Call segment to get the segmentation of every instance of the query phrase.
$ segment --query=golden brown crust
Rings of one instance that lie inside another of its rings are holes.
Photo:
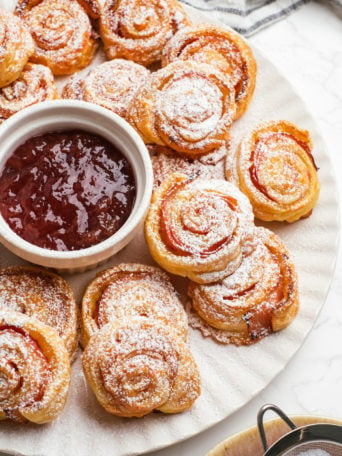
[[[43,101],[57,99],[58,97],[58,91],[51,71],[47,66],[37,64],[27,63],[18,79],[6,87],[0,89],[0,123],[19,111],[24,108]]]
[[[88,286],[84,294],[82,301],[83,343],[85,347],[91,336],[98,332],[101,327],[110,322],[117,321],[131,320],[132,318],[155,322],[172,327],[179,337],[186,341],[188,329],[186,314],[177,294],[166,273],[158,268],[146,265],[129,263],[119,265],[99,273],[96,277]]]
[[[145,0],[107,0],[101,9],[100,22],[100,34],[104,44],[106,54],[109,59],[120,58],[125,58],[136,62],[143,65],[149,65],[161,59],[162,49],[167,41],[178,30],[182,27],[191,24],[185,11],[179,3],[172,0],[149,0],[148,7]]]
[[[22,265],[0,269],[0,309],[8,309],[16,311],[37,319],[56,330],[63,341],[71,358],[74,356],[77,347],[78,339],[77,331],[78,321],[78,311],[74,295],[68,283],[60,276],[45,269],[32,266],[26,266]]]
[[[94,55],[97,45],[89,18],[80,4],[75,0],[43,0],[26,5],[25,1],[24,7],[19,0],[16,11],[21,16],[30,31],[35,43],[35,51],[31,58],[32,62],[46,65],[52,70],[53,74],[60,75],[64,75],[71,74],[88,65],[91,61]]]
[[[29,58],[34,53],[34,44],[31,35],[21,20],[11,13],[4,10],[0,9],[0,88],[4,87],[10,84],[18,78]]]
[[[160,70],[153,73],[147,83],[138,90],[129,107],[127,119],[140,134],[146,144],[153,144],[164,145],[186,156],[197,157],[211,152],[226,144],[229,138],[229,130],[235,114],[234,88],[227,83],[221,72],[210,65],[191,62],[177,61]]]
[[[289,325],[296,315],[299,303],[297,277],[294,265],[290,260],[287,250],[279,237],[265,228],[256,228],[244,246],[242,263],[236,271],[219,283],[206,285],[190,284],[188,293],[192,301],[192,315],[189,323],[202,330],[205,335],[210,335],[215,339],[224,343],[233,343],[237,345],[249,345],[272,333],[283,329]]]
[[[235,186],[223,180],[197,178],[175,173],[165,180],[153,194],[151,203],[145,223],[145,237],[151,253],[153,257],[163,268],[172,273],[183,276],[200,283],[209,283],[221,279],[235,270],[241,262],[241,243],[247,229],[252,225],[253,217],[249,201]]]
[[[0,368],[1,386],[0,409],[0,420],[9,419],[16,421],[29,421],[40,424],[52,421],[60,414],[64,407],[67,397],[70,381],[70,363],[68,354],[62,341],[53,329],[35,319],[17,312],[0,310]]]
[[[200,380],[197,366],[187,346],[170,328],[144,321],[132,321],[128,323],[113,322],[103,327],[97,334],[92,337],[83,354],[83,368],[87,380],[99,402],[111,414],[126,417],[141,417],[155,410],[159,410],[168,413],[177,413],[189,409],[200,394]]]
[[[317,170],[312,153],[312,142],[308,131],[300,129],[290,122],[281,120],[264,123],[255,127],[242,141],[237,151],[236,167],[240,188],[250,199],[256,217],[262,220],[269,221],[275,220],[280,221],[294,222],[303,217],[309,216],[318,200],[320,187],[317,174]]]
[[[184,28],[180,31],[168,42],[163,51],[162,65],[165,66],[176,60],[191,60],[200,63],[207,63],[216,66],[228,79],[235,88],[235,92],[236,110],[235,119],[239,118],[246,110],[250,102],[255,88],[257,67],[256,62],[251,49],[245,40],[235,32],[226,28],[211,24],[201,24]]]
[[[62,97],[86,101],[100,105],[123,117],[125,117],[129,103],[140,86],[145,83],[150,73],[146,68],[133,62],[122,59],[114,59],[114,60],[102,63],[94,69],[83,79],[75,77],[63,88]]]

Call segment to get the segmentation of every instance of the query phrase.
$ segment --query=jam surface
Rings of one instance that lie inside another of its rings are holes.
[[[0,179],[0,208],[2,215],[13,231],[28,242],[47,249],[63,251],[84,249],[104,240],[116,232],[124,223],[131,213],[136,194],[135,182],[132,169],[128,161],[118,149],[102,137],[95,134],[79,130],[48,133],[33,137],[17,148],[5,164]]]

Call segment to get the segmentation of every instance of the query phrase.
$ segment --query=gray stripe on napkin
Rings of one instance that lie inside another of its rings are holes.
[[[312,0],[181,0],[181,2],[207,13],[226,24],[245,36],[249,36],[261,29],[285,17],[298,8]],[[340,6],[342,5],[342,0],[330,0],[331,3]]]

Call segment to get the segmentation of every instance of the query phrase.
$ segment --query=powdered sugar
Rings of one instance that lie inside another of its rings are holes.
[[[77,312],[75,299],[69,285],[60,277],[47,271],[36,268],[27,268],[22,266],[0,270],[0,309],[8,309],[19,312],[36,318],[54,328],[60,335],[71,355],[75,351],[77,340]]]
[[[136,91],[147,79],[149,75],[149,71],[144,67],[133,62],[121,59],[115,59],[111,61],[102,63],[94,69],[83,79],[75,76],[64,88],[62,94],[63,98],[71,98],[95,103],[105,107],[111,110],[122,117],[126,116],[127,108]]]
[[[187,339],[188,326],[186,314],[175,290],[166,274],[157,268],[145,265],[133,264],[123,264],[102,273],[90,284],[83,298],[82,307],[84,325],[86,333],[90,336],[100,328],[109,322],[139,319],[145,321],[158,323],[172,328],[183,340]]]
[[[124,321],[113,323],[106,326],[90,340],[83,357],[83,363],[85,374],[100,402],[109,412],[122,416],[143,416],[155,409],[171,412],[177,412],[190,407],[199,394],[199,377],[197,368],[187,347],[170,328],[147,322],[132,319],[129,323]]]

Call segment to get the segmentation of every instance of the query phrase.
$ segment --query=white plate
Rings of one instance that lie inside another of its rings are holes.
[[[190,331],[192,351],[198,362],[202,377],[202,394],[191,411],[177,415],[151,414],[141,419],[120,419],[107,414],[97,403],[86,384],[81,369],[80,355],[74,365],[71,392],[66,408],[58,420],[53,423],[40,427],[28,424],[0,423],[0,449],[27,455],[64,456],[92,456],[109,454],[113,456],[139,454],[159,449],[195,435],[227,417],[245,404],[265,387],[285,366],[304,341],[325,301],[332,278],[337,254],[338,234],[338,204],[336,198],[336,186],[331,163],[316,125],[307,109],[291,85],[258,50],[254,49],[258,64],[258,76],[256,92],[247,113],[231,128],[234,143],[255,124],[263,120],[278,119],[287,119],[310,131],[314,144],[314,154],[319,170],[319,177],[322,187],[319,201],[311,217],[291,225],[285,224],[268,225],[282,237],[297,267],[299,275],[301,303],[299,314],[293,323],[285,330],[269,337],[250,347],[223,346],[201,336],[199,332]],[[141,232],[134,241],[101,269],[123,261],[153,263]],[[79,298],[87,283],[95,275],[97,270],[67,278]],[[0,248],[0,267],[21,262],[4,248]],[[207,18],[191,10],[194,19],[209,22]],[[176,284],[181,292],[183,282],[177,279]]]

